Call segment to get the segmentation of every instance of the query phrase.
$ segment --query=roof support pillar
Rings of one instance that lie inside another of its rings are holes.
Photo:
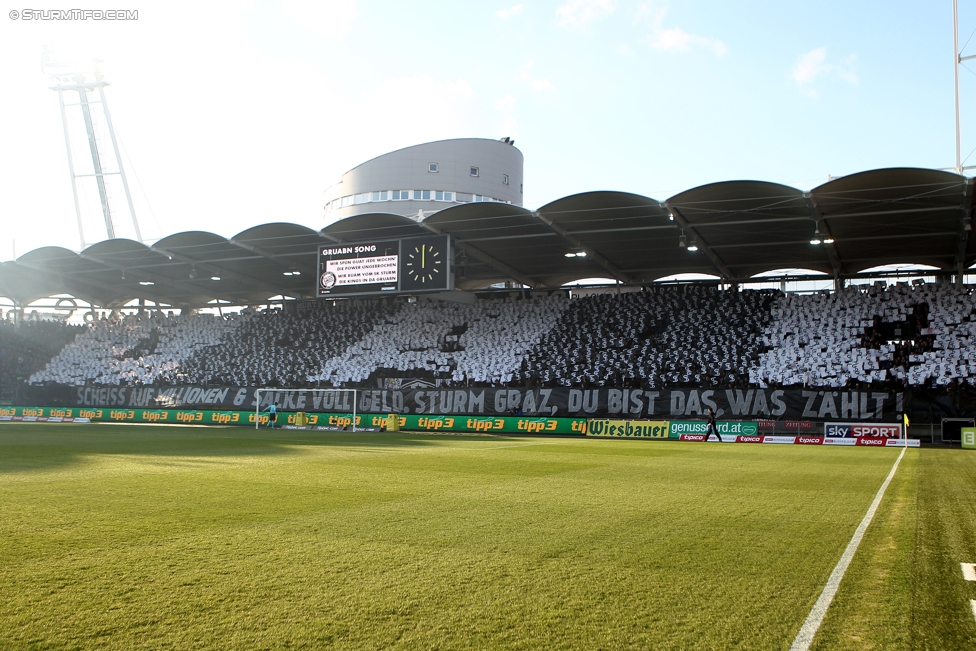
[[[963,215],[960,222],[959,235],[955,260],[955,283],[958,288],[962,288],[964,284],[964,279],[966,272],[966,253],[968,246],[968,242],[972,227],[973,205],[974,194],[973,190],[976,179],[972,178],[968,178],[965,185],[964,206]]]

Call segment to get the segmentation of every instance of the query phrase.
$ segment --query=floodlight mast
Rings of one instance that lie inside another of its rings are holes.
[[[141,242],[142,238],[111,118],[103,88],[109,84],[100,73],[96,64],[90,73],[70,69],[65,64],[55,61],[51,53],[45,51],[42,60],[43,68],[56,83],[51,89],[58,92],[67,153],[80,240],[82,249],[86,246],[76,180],[83,177],[95,177],[108,239],[115,239],[116,235],[105,177],[117,174],[121,179],[136,237]],[[66,106],[80,106],[92,159],[93,174],[78,174],[74,168],[66,110]],[[92,115],[92,103],[100,104],[112,145],[118,172],[106,172],[102,166],[103,153],[96,137]],[[66,104],[63,97],[66,91],[78,92],[79,104]],[[98,92],[98,99],[89,100],[89,92]]]
[[[954,71],[954,101],[955,123],[955,172],[961,176],[967,168],[972,170],[973,166],[964,167],[964,162],[961,157],[961,132],[959,78],[959,69],[964,61],[976,59],[976,55],[962,56],[959,50],[958,15],[958,0],[953,0],[952,7],[953,11]]]
[[[63,96],[63,92],[59,90],[58,95],[67,151],[69,171],[70,175],[80,241],[80,249],[84,250],[86,246],[77,187],[77,175],[75,174],[68,127]]]

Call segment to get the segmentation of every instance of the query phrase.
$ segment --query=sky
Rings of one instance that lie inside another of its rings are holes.
[[[307,4],[293,0],[204,3],[126,3],[139,13],[136,20],[24,20],[25,9],[71,9],[78,3],[10,4],[0,22],[0,61],[4,61],[0,112],[0,261],[45,245],[81,249],[57,93],[40,63],[45,46],[61,60],[83,66],[96,57],[109,86],[105,89],[143,238],[148,242],[183,230],[206,230],[228,237],[257,224],[280,221],[324,227],[324,191],[347,170],[377,155],[413,144],[458,137],[513,138],[525,157],[525,206],[532,209],[567,195],[594,190],[629,191],[662,200],[703,183],[745,179],[773,181],[808,190],[834,177],[885,166],[949,168],[954,165],[952,0],[909,1],[611,0],[395,2],[336,0]],[[963,158],[976,148],[976,59],[961,71]],[[86,245],[106,238],[92,185],[81,192]],[[976,30],[976,3],[960,2],[960,45]],[[112,189],[119,237],[135,235],[118,188]],[[69,106],[69,130],[83,134],[79,112]],[[88,154],[74,139],[76,162]],[[962,52],[976,54],[976,37]]]

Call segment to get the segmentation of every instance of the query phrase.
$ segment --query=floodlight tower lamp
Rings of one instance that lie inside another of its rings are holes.
[[[97,185],[108,239],[116,237],[105,176],[118,175],[121,180],[136,238],[143,241],[121,157],[115,132],[103,88],[108,85],[98,66],[101,60],[93,59],[90,65],[70,65],[59,61],[52,51],[45,47],[42,56],[42,68],[55,84],[50,88],[58,92],[69,167],[81,245],[82,250],[86,245],[83,229],[77,181],[82,176],[94,176]],[[74,91],[78,93],[79,102],[70,106],[79,106],[81,110],[92,160],[93,174],[79,174],[75,171],[64,99],[64,91]],[[92,116],[92,104],[99,104],[112,145],[117,171],[104,171],[102,161],[105,156],[96,137]],[[89,92],[97,92],[97,98],[89,99]]]

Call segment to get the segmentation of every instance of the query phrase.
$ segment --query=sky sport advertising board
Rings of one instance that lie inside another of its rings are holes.
[[[317,298],[329,298],[342,296],[408,292],[444,291],[452,288],[450,240],[445,234],[415,238],[353,243],[333,243],[320,245],[318,251]]]
[[[824,423],[824,435],[829,438],[876,438],[880,439],[893,438],[900,438],[902,434],[901,424],[881,423],[861,423]]]

